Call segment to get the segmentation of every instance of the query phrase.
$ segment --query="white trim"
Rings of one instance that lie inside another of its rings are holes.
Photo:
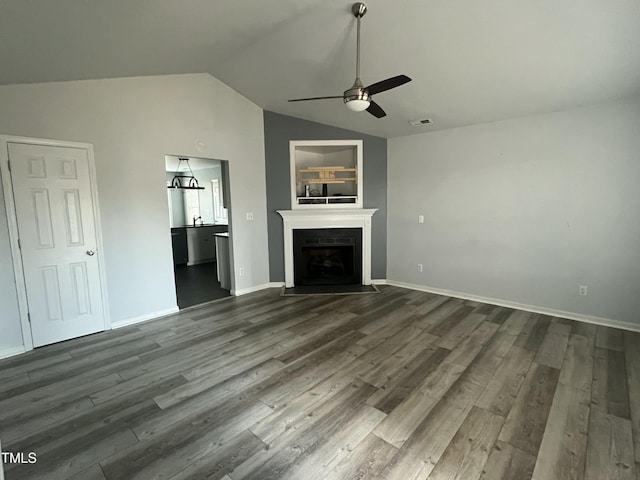
[[[387,279],[372,279],[372,284],[377,285],[389,285]]]
[[[272,282],[268,283],[262,284],[238,290],[230,290],[231,295],[236,296],[240,296],[251,293],[266,289],[280,287],[284,284],[281,282]]]
[[[13,347],[0,350],[0,359],[2,359],[10,357],[21,354],[26,352],[24,346],[19,346],[17,347]]]
[[[81,145],[85,145],[87,150],[89,167],[89,171],[93,208],[94,222],[97,250],[97,260],[99,267],[102,299],[103,305],[104,329],[107,330],[111,328],[111,324],[107,286],[106,267],[102,234],[97,182],[97,177],[93,144],[86,143]]]
[[[640,332],[640,324],[577,313],[519,303],[506,300],[498,299],[459,292],[427,286],[389,280],[385,280],[388,285],[431,293],[484,303],[541,314],[573,320],[603,326],[622,329],[631,331]]]
[[[9,137],[0,136],[0,175],[2,179],[5,206],[7,217],[8,229],[12,261],[15,279],[18,307],[22,333],[24,351],[28,351],[33,349],[33,344],[31,332],[27,314],[28,308],[25,281],[20,250],[18,246],[18,231],[13,189],[10,175],[9,164],[8,149]]]
[[[340,228],[362,228],[362,285],[371,285],[371,217],[378,209],[365,209],[335,210],[325,209],[316,211],[302,210],[276,210],[283,217],[284,241],[285,283],[286,288],[294,287],[294,268],[293,229]]]
[[[102,297],[103,309],[104,330],[108,330],[110,326],[110,316],[109,312],[105,266],[97,189],[97,184],[93,144],[68,141],[7,135],[0,135],[0,175],[2,179],[12,257],[22,332],[24,351],[33,350],[33,339],[27,315],[28,309],[28,304],[21,252],[18,246],[18,230],[13,187],[9,167],[8,143],[81,149],[87,152],[89,176],[93,207],[97,260],[100,278],[100,288]]]
[[[176,306],[168,309],[163,310],[154,312],[151,313],[114,322],[111,323],[111,328],[116,329],[135,324],[147,321],[174,314],[179,312],[179,308]]]

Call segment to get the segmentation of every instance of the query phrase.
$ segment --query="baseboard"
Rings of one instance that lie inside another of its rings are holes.
[[[21,354],[26,352],[24,346],[17,346],[19,347],[14,347],[2,349],[0,351],[0,359],[2,359],[10,357]]]
[[[377,285],[389,285],[387,279],[372,279],[372,284]]]
[[[164,310],[158,311],[143,315],[115,322],[112,322],[111,327],[112,329],[116,329],[131,325],[150,320],[155,319],[169,315],[173,314],[178,313],[179,309],[177,306]]]
[[[597,325],[632,331],[640,332],[640,324],[633,323],[600,317],[553,309],[544,307],[529,305],[511,301],[486,297],[427,286],[395,281],[386,279],[385,284],[403,288],[431,293],[484,303],[541,314],[573,320],[584,322]]]
[[[236,290],[230,290],[231,295],[240,296],[251,293],[266,289],[272,288],[276,288],[284,286],[284,282],[270,282],[264,284],[258,285],[244,289]]]

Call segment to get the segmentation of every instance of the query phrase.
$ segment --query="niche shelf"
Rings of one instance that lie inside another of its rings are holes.
[[[292,208],[362,208],[362,140],[316,140],[312,141],[290,141],[291,183],[291,190]]]

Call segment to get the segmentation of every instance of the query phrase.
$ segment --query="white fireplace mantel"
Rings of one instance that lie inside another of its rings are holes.
[[[325,209],[321,210],[280,210],[276,211],[283,217],[284,236],[285,287],[290,288],[294,286],[294,270],[293,229],[344,228],[362,228],[362,284],[371,285],[371,217],[378,209]]]

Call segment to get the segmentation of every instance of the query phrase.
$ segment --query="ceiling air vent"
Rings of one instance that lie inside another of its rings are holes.
[[[410,125],[415,126],[428,125],[432,123],[432,120],[427,118],[426,119],[416,120],[409,121]]]

